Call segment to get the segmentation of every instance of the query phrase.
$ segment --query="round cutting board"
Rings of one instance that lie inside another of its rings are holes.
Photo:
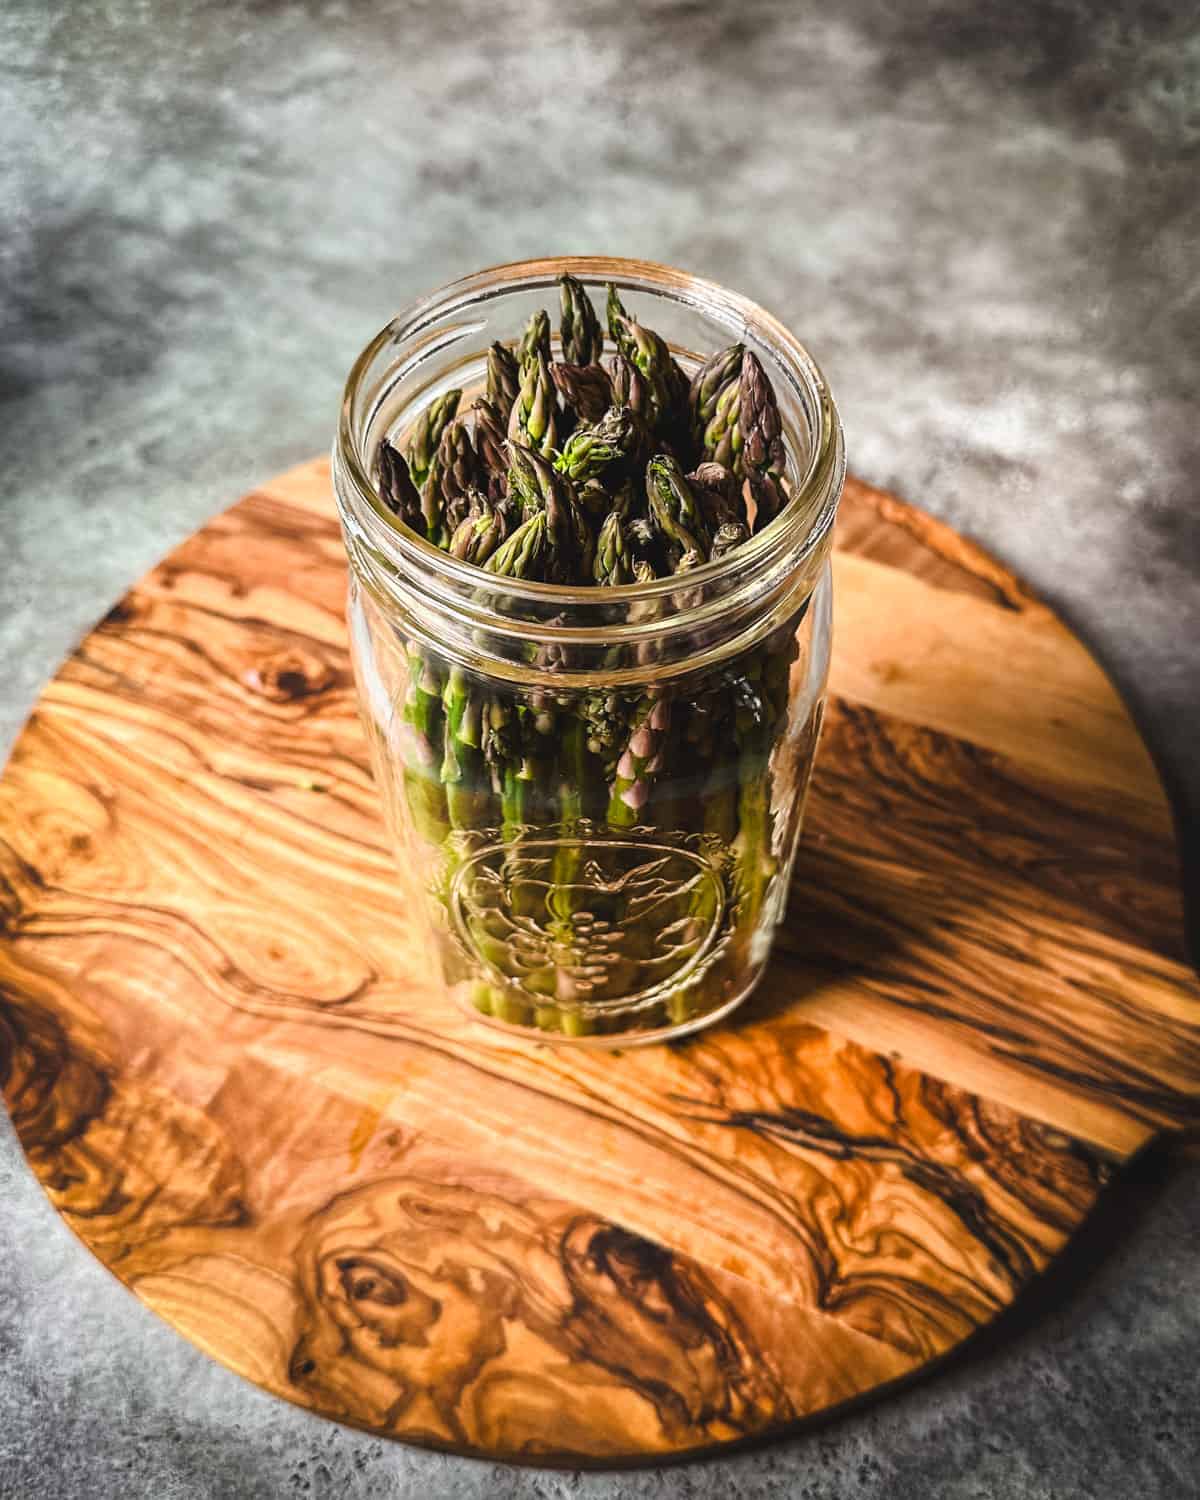
[[[893,498],[851,482],[839,524],[832,696],[788,918],[764,986],[731,1021],[680,1044],[609,1054],[487,1035],[441,996],[397,888],[355,708],[343,621],[345,566],[323,461],[283,475],[217,518],[139,584],[83,643],[42,697],[0,782],[0,1080],[29,1163],[66,1223],[139,1296],[200,1348],[263,1387],[314,1410],[398,1438],[499,1458],[590,1464],[655,1458],[763,1435],[917,1372],[1004,1310],[1063,1247],[1119,1164],[1157,1132],[1194,1128],[1200,1116],[1200,988],[1185,959],[1170,819],[1153,767],[1116,694],[1081,644],[1007,572],[957,535]]]

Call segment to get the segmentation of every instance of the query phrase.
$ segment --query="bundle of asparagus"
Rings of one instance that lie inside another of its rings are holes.
[[[545,878],[507,881],[507,918],[469,917],[470,939],[490,980],[477,986],[478,1005],[506,1019],[577,1033],[602,1027],[603,1001],[621,1001],[637,976],[657,973],[664,945],[680,952],[714,915],[712,886],[699,881],[668,936],[651,908],[641,913],[641,933],[629,932],[630,906],[609,914],[625,924],[621,962],[588,962],[603,945],[605,896],[579,875],[588,841],[641,831],[703,845],[709,864],[722,871],[726,955],[746,949],[775,866],[767,763],[788,716],[788,673],[795,656],[797,616],[731,663],[635,693],[518,690],[442,656],[427,644],[409,643],[404,784],[412,821],[421,837],[445,852],[442,880],[482,832],[515,852],[539,835],[555,846]],[[399,523],[491,576],[602,588],[682,574],[734,550],[777,516],[787,499],[782,429],[774,392],[759,359],[739,342],[710,356],[689,380],[658,333],[634,320],[610,285],[606,312],[612,352],[604,359],[604,331],[584,287],[564,275],[557,359],[546,312],[535,313],[515,349],[495,342],[488,353],[485,391],[466,413],[455,389],[425,408],[402,449],[385,439],[378,454],[378,494]],[[702,984],[665,1000],[664,1018],[678,1020],[711,1007]],[[547,679],[567,662],[545,646],[531,659]]]

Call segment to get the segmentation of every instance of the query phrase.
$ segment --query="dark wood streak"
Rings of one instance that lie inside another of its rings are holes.
[[[1182,963],[1186,958],[1180,921],[1177,869],[1171,850],[1140,828],[1120,818],[1119,807],[1090,799],[1081,805],[1022,766],[943,733],[898,722],[868,708],[834,700],[825,717],[823,753],[817,765],[808,827],[811,835],[898,862],[933,868],[984,900],[1062,917],[1062,921],[1145,948]]]
[[[419,934],[401,905],[377,810],[345,652],[340,541],[314,466],[220,515],[110,612],[48,689],[0,782],[0,1080],[28,1159],[66,1222],[154,1308],[217,1357],[277,1394],[377,1432],[496,1457],[592,1463],[697,1450],[776,1430],[913,1373],[996,1316],[1047,1266],[1098,1199],[1110,1166],[1157,1130],[1194,1122],[1200,1093],[1200,992],[1180,960],[1177,878],[1156,785],[1133,786],[1127,752],[1117,792],[1103,792],[1104,757],[1084,747],[1059,777],[974,742],[971,718],[935,729],[889,709],[884,671],[871,704],[833,700],[788,918],[767,983],[736,1022],[677,1045],[614,1056],[519,1043],[489,1048],[431,984]],[[901,569],[1017,631],[1061,629],[1015,578],[977,549],[887,495],[850,485],[845,532],[903,634]],[[1081,721],[1117,733],[1099,673]],[[1019,747],[1019,720],[989,730]],[[1076,661],[1073,692],[1091,693]]]

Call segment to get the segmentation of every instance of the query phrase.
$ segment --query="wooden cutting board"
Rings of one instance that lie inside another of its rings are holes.
[[[1081,644],[1010,574],[957,535],[893,498],[851,482],[838,531],[833,696],[787,923],[763,989],[731,1022],[685,1043],[612,1054],[488,1036],[443,999],[398,893],[356,713],[343,624],[344,562],[323,461],[280,477],[213,521],[139,584],[83,643],[41,699],[0,783],[0,1077],[28,1161],[67,1224],[134,1292],[203,1350],[272,1392],[380,1433],[492,1457],[587,1463],[648,1459],[758,1436],[915,1373],[999,1314],[1064,1246],[1117,1166],[1151,1137],[1200,1123],[1200,988],[1185,958],[1170,817],[1151,762],[1111,686]]]

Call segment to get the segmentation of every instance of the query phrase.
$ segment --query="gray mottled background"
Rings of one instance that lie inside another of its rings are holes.
[[[839,396],[856,471],[953,521],[1024,573],[1082,633],[1124,688],[1164,769],[1191,848],[1198,840],[1200,670],[1200,37],[1193,4],[846,0],[841,5],[656,3],[202,4],[6,2],[0,9],[0,388],[0,751],[62,655],[129,582],[238,492],[327,445],[342,377],[358,347],[410,295],[482,264],[555,252],[612,252],[668,260],[734,285],[781,314],[813,347]],[[1200,1167],[1156,1153],[1138,1165],[1106,1219],[1041,1296],[969,1358],[898,1397],[783,1444],[713,1463],[606,1478],[504,1470],[380,1443],[273,1401],[206,1360],[138,1305],[72,1240],[37,1190],[5,1123],[0,1124],[0,1496],[9,1497],[566,1497],[885,1497],[894,1500],[1200,1495]]]

